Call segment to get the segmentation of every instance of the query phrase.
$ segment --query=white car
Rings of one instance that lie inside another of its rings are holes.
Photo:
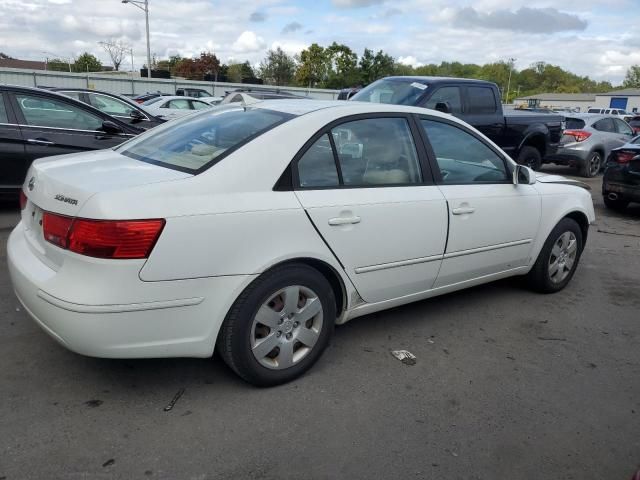
[[[228,365],[244,379],[258,386],[287,382],[311,367],[326,347],[335,325],[363,315],[506,277],[526,274],[535,290],[554,293],[567,285],[576,269],[594,213],[591,195],[576,182],[553,176],[541,176],[515,163],[485,136],[452,116],[421,108],[359,102],[278,100],[248,106],[206,111],[163,125],[110,150],[46,158],[33,162],[22,190],[22,219],[8,239],[8,263],[15,292],[27,311],[44,330],[65,347],[85,355],[114,358],[167,357],[210,357],[216,347]]]
[[[208,97],[201,97],[198,99],[207,103],[212,106],[216,106],[220,104],[222,102],[223,98],[224,97],[216,96],[212,96]]]
[[[190,97],[182,96],[158,96],[143,103],[142,107],[151,114],[164,119],[169,120],[179,118],[194,113],[194,111],[213,107],[210,103]]]

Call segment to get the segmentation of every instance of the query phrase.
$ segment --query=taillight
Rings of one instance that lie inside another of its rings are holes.
[[[581,142],[587,139],[591,136],[591,133],[587,131],[581,130],[565,130],[562,135],[566,135],[573,136],[576,142]]]
[[[20,209],[23,210],[25,209],[28,200],[23,190],[21,189],[20,188],[19,197]]]
[[[46,212],[43,216],[43,227],[45,239],[58,246],[83,255],[100,258],[115,259],[139,259],[148,258],[165,224],[165,219],[135,220],[96,220],[66,217]]]
[[[68,245],[67,237],[73,221],[72,217],[63,216],[54,214],[48,212],[44,212],[42,217],[44,238],[49,242],[59,247],[66,249]]]
[[[635,156],[640,155],[640,152],[630,151],[618,151],[613,153],[613,158],[616,163],[622,164],[626,164],[631,162]]]

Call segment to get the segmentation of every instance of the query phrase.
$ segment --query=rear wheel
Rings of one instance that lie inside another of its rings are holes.
[[[328,344],[334,327],[336,315],[336,304],[332,288],[322,274],[305,264],[293,264],[276,268],[266,273],[253,282],[237,299],[226,318],[218,337],[217,348],[227,365],[245,380],[257,386],[271,386],[287,382],[301,375],[315,363]]]
[[[582,231],[576,221],[570,218],[564,218],[554,228],[547,239],[532,269],[527,276],[529,283],[534,290],[544,293],[552,293],[562,290],[569,282],[574,274],[577,267],[582,250]]]
[[[542,164],[542,158],[540,153],[535,147],[529,146],[524,146],[521,150],[518,156],[517,161],[518,164],[524,165],[536,171],[539,170]]]
[[[588,178],[595,177],[599,172],[601,168],[602,164],[602,155],[598,152],[592,152],[589,156],[584,164],[580,168],[580,175]]]
[[[627,207],[630,202],[618,196],[616,199],[612,199],[608,198],[608,194],[604,194],[604,203],[607,208],[618,211],[622,211]]]

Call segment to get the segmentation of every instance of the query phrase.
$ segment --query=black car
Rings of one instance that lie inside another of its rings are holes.
[[[34,88],[4,85],[0,85],[0,193],[16,194],[23,182],[27,171],[32,161],[38,158],[84,151],[111,148],[145,130],[126,123],[84,103],[55,92]]]
[[[633,139],[628,143],[621,147],[613,149],[606,165],[603,178],[602,191],[605,205],[609,208],[617,210],[624,210],[630,202],[640,202],[640,136]]]
[[[81,101],[96,108],[101,111],[119,119],[123,122],[145,129],[152,128],[165,122],[166,120],[152,115],[139,107],[139,104],[127,98],[112,93],[87,89],[75,88],[52,88],[51,90]]]

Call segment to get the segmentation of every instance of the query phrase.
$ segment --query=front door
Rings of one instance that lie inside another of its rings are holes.
[[[25,157],[25,149],[21,134],[21,131],[8,107],[8,103],[5,99],[5,94],[0,90],[0,189],[11,188],[15,188],[19,186],[23,183],[28,165],[28,161]]]
[[[437,187],[431,184],[429,171],[425,171],[424,152],[417,151],[409,119],[403,116],[366,117],[336,125],[315,137],[313,142],[293,164],[297,196],[315,227],[341,263],[363,299],[368,302],[377,302],[429,290],[436,279],[445,245],[447,225],[446,203],[442,194]]]
[[[447,200],[449,212],[449,235],[441,269],[434,287],[446,286],[514,269],[528,264],[532,245],[539,224],[541,208],[539,195],[533,185],[513,185],[511,175],[503,156],[470,131],[459,125],[440,119],[430,119],[422,117],[420,122],[434,155],[439,187]]]

